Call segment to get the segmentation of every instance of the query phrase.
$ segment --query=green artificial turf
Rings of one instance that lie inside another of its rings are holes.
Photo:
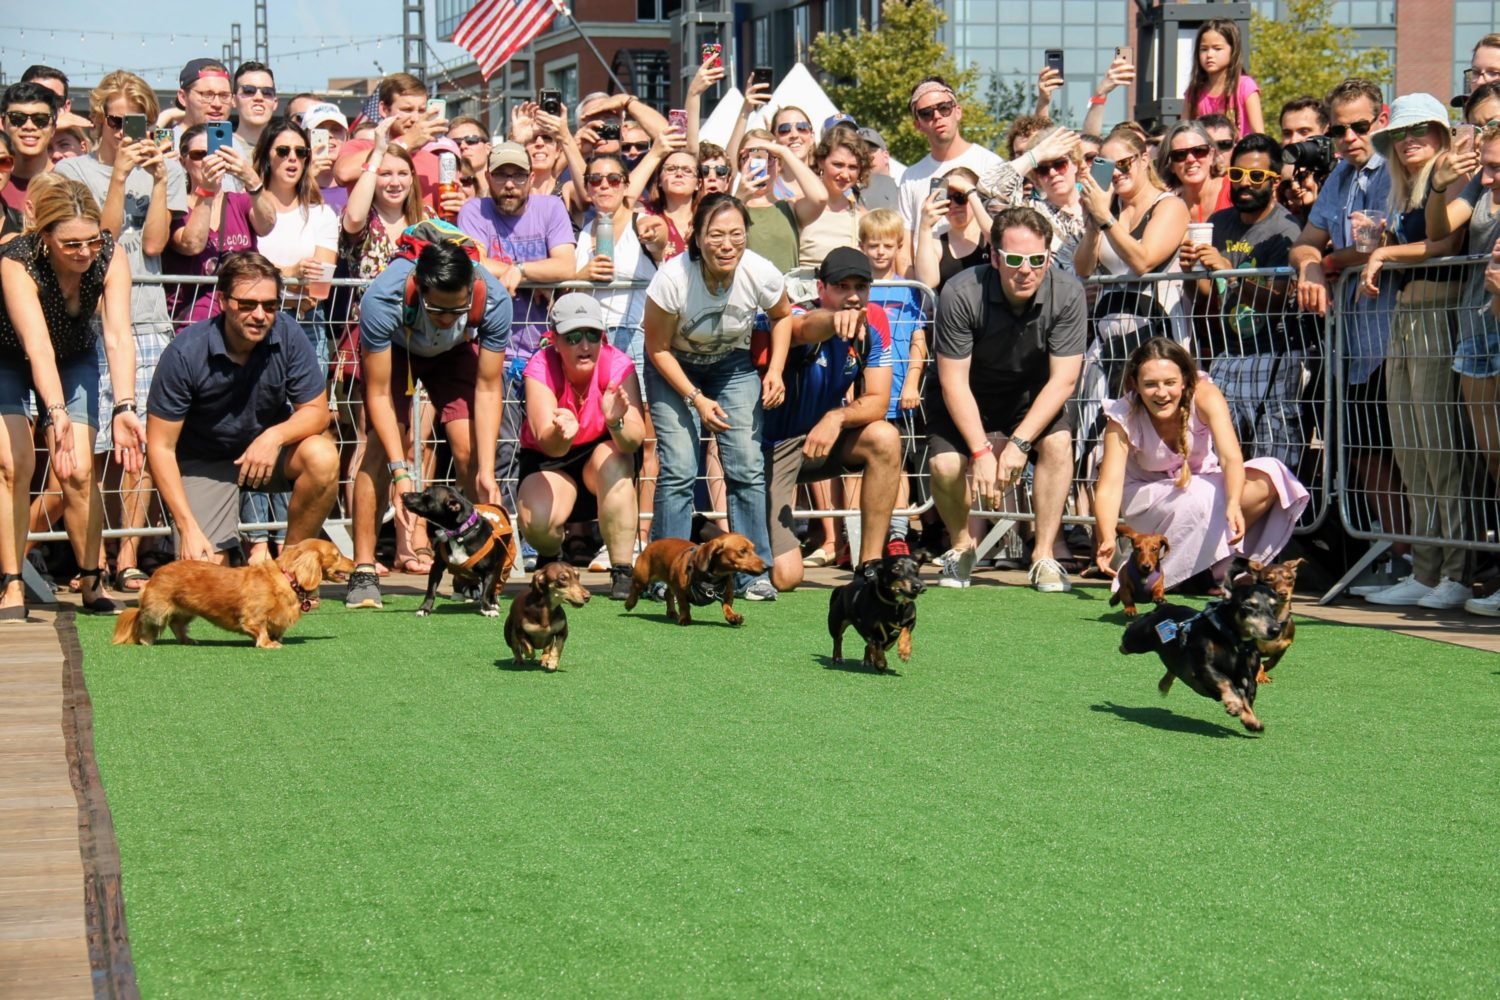
[[[558,674],[511,669],[500,623],[448,602],[426,621],[412,616],[417,597],[388,597],[385,612],[345,612],[333,595],[294,629],[284,650],[262,651],[198,622],[204,646],[109,647],[109,620],[79,619],[101,771],[117,829],[132,950],[144,997],[511,996],[1309,996],[1493,996],[1500,992],[1500,657],[1375,631],[1304,620],[1295,647],[1255,705],[1267,732],[1252,737],[1215,704],[1178,686],[1163,700],[1156,659],[1117,654],[1121,619],[1096,591],[1061,595],[982,586],[923,596],[913,660],[892,677],[829,667],[825,590],[798,591],[771,605],[741,604],[748,623],[732,630],[704,608],[693,628],[676,628],[649,602],[632,614],[601,598],[569,614],[573,634]]]

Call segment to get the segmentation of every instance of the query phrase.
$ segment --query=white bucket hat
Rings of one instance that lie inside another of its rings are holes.
[[[1401,130],[1417,125],[1436,124],[1447,130],[1450,126],[1448,111],[1438,99],[1426,93],[1417,93],[1399,96],[1391,105],[1388,125],[1383,129],[1371,134],[1370,139],[1373,146],[1382,156],[1390,156],[1392,144],[1390,134],[1393,130]]]

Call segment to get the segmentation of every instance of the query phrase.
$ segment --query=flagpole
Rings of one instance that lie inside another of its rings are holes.
[[[622,93],[628,93],[627,89],[614,73],[612,69],[592,40],[585,32],[563,0],[549,0],[557,12],[567,19],[604,69],[610,80],[618,89]]]

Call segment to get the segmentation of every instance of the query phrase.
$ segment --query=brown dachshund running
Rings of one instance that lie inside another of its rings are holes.
[[[580,583],[577,570],[567,562],[555,561],[534,572],[529,588],[512,601],[505,627],[505,637],[517,665],[540,651],[539,661],[547,672],[556,671],[568,636],[568,627],[564,604],[582,608],[592,596]]]
[[[700,545],[681,539],[660,539],[647,546],[636,561],[631,588],[625,604],[627,612],[635,607],[640,597],[653,583],[661,582],[667,586],[666,613],[681,625],[691,624],[690,609],[692,605],[703,606],[720,602],[725,621],[734,626],[742,624],[744,618],[733,610],[735,572],[758,574],[765,572],[767,566],[756,554],[750,539],[731,531]]]
[[[1137,596],[1143,601],[1148,598],[1157,605],[1164,602],[1164,576],[1161,566],[1161,559],[1171,548],[1165,536],[1157,534],[1144,534],[1137,532],[1124,523],[1119,523],[1116,533],[1132,541],[1132,552],[1130,558],[1117,572],[1118,586],[1109,603],[1111,607],[1123,603],[1125,616],[1132,619],[1137,613],[1136,602]]]

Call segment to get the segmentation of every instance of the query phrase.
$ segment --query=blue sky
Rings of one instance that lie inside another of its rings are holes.
[[[203,0],[48,0],[34,5],[7,4],[7,27],[0,35],[0,65],[11,82],[31,63],[42,62],[64,70],[74,84],[90,84],[110,69],[148,70],[144,75],[154,87],[171,87],[182,64],[197,56],[219,57],[234,21],[241,23],[243,57],[254,57],[254,4],[249,0],[210,2]],[[288,93],[325,86],[329,76],[378,75],[403,68],[401,0],[269,0],[267,15],[272,65],[279,90]],[[465,56],[457,47],[433,43],[434,5],[428,4],[428,40],[442,61],[452,61]]]

